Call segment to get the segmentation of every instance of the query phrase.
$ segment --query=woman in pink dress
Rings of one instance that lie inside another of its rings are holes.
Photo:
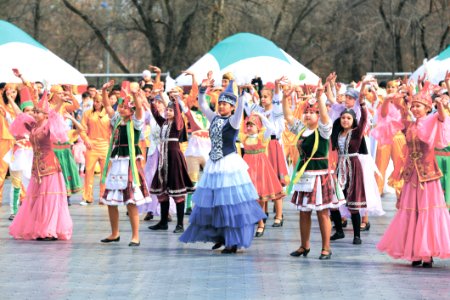
[[[450,138],[450,118],[445,115],[441,98],[436,98],[437,113],[428,114],[432,107],[432,100],[426,86],[421,91],[412,98],[410,112],[416,121],[409,121],[409,112],[403,102],[403,96],[398,94],[387,97],[381,108],[381,119],[376,128],[374,135],[382,145],[391,142],[393,135],[402,129],[405,134],[407,143],[407,159],[402,176],[405,183],[396,204],[397,212],[377,247],[380,251],[385,252],[393,258],[412,261],[412,266],[422,266],[431,269],[433,262],[433,257],[450,258],[450,217],[445,202],[439,179],[442,175],[437,165],[434,149],[448,145]],[[397,104],[391,104],[393,99]]]
[[[54,143],[67,141],[66,127],[61,116],[52,110],[50,112],[46,95],[34,109],[34,118],[26,114],[19,115],[14,122],[11,127],[29,133],[34,154],[33,158],[32,175],[25,198],[19,211],[9,229],[9,234],[16,239],[33,240],[67,240],[71,239],[73,226],[67,203],[67,195],[64,178],[62,174],[59,162],[52,149]]]

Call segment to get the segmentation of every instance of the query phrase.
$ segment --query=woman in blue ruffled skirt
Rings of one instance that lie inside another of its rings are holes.
[[[251,244],[254,235],[255,225],[260,219],[267,218],[256,200],[260,198],[248,174],[248,166],[242,158],[237,154],[235,145],[243,113],[243,102],[241,98],[236,108],[237,97],[232,90],[233,84],[232,80],[226,90],[219,95],[218,114],[210,109],[205,98],[206,89],[211,86],[213,82],[210,76],[202,82],[199,97],[199,107],[210,122],[211,151],[202,176],[192,197],[195,206],[190,217],[190,224],[179,240],[186,243],[201,241],[214,243],[213,250],[225,246],[221,253],[236,253],[238,248],[248,248]]]

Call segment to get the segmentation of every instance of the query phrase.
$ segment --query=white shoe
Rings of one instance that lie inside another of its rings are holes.
[[[87,206],[92,204],[92,202],[83,201],[79,203],[81,204],[79,205],[83,206]]]

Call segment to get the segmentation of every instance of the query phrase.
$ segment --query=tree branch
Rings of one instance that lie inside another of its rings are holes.
[[[72,5],[68,0],[63,0],[64,5],[71,11],[77,15],[84,20],[85,23],[92,29],[99,40],[100,42],[110,54],[113,60],[123,72],[129,73],[129,72],[128,68],[124,65],[116,53],[110,46],[108,42],[105,38],[101,31],[95,24],[92,19],[90,19],[87,15],[83,13]]]

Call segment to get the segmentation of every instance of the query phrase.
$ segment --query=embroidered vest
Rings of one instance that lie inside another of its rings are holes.
[[[402,174],[403,179],[407,182],[411,179],[411,177],[416,169],[418,176],[420,182],[425,182],[438,179],[442,177],[442,173],[437,164],[435,157],[435,153],[434,148],[427,144],[408,132],[407,137],[408,154],[406,164]]]
[[[211,142],[211,150],[209,156],[212,161],[216,161],[222,158],[231,153],[236,152],[236,143],[238,132],[238,130],[233,128],[229,121],[229,117],[224,117],[216,116],[212,121],[209,131]]]
[[[307,170],[324,170],[328,169],[328,159],[329,141],[321,136],[319,135],[319,145],[317,150],[313,157],[310,161],[306,169]],[[299,151],[301,161],[306,162],[310,156],[312,152],[314,144],[315,139],[315,135],[314,133],[306,137],[300,137],[297,143],[297,147]],[[304,164],[300,163],[299,168]]]

